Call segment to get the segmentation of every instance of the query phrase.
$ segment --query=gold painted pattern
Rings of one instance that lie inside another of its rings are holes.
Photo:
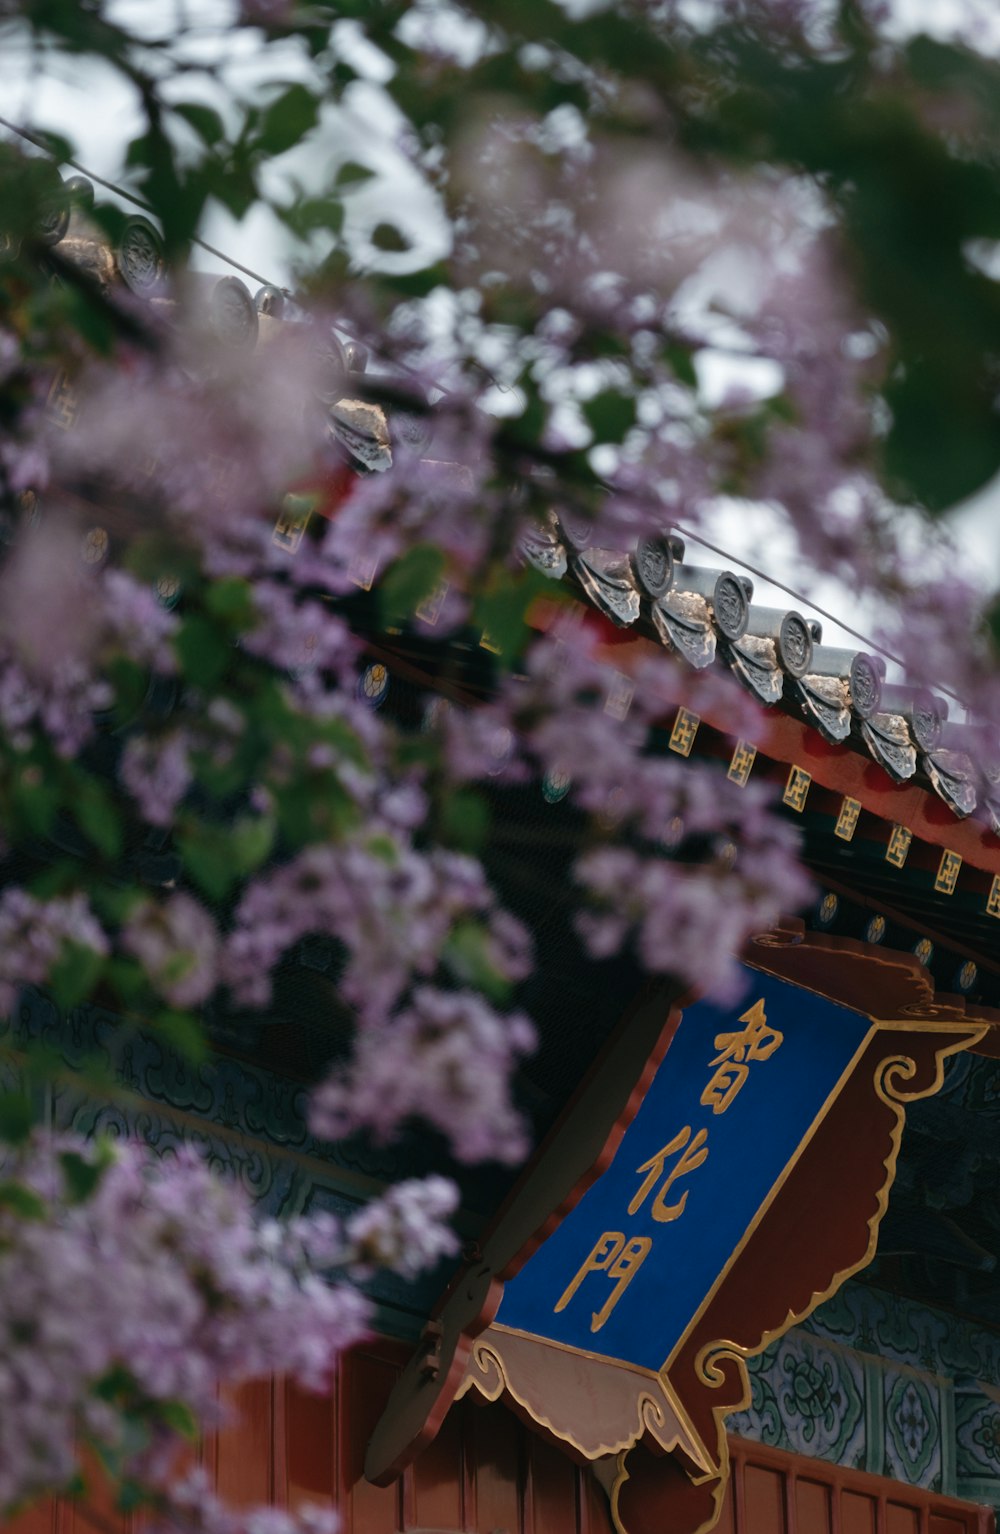
[[[942,855],[935,880],[934,888],[938,892],[950,895],[954,893],[957,883],[962,864],[962,857],[952,850],[945,850]]]
[[[283,499],[272,533],[272,544],[292,555],[297,551],[310,518],[314,503],[311,497],[301,495],[287,494]]]
[[[906,861],[912,841],[912,831],[900,824],[894,824],[890,836],[884,859],[897,868],[902,868]]]
[[[623,673],[616,671],[613,675],[604,707],[604,712],[620,722],[624,721],[630,710],[635,690],[633,680]]]
[[[351,583],[363,590],[370,591],[374,584],[378,569],[378,557],[367,557],[359,554],[354,557],[348,569],[347,576]]]
[[[736,744],[727,773],[727,778],[739,786],[744,786],[748,780],[757,756],[757,748],[748,741],[741,739]]]
[[[59,370],[54,377],[47,397],[45,414],[48,421],[63,430],[70,430],[75,423],[79,412],[79,395],[67,370]]]
[[[433,590],[423,597],[415,610],[415,617],[429,626],[435,626],[439,620],[449,589],[449,582],[441,581],[435,586]]]
[[[533,1420],[574,1449],[582,1457],[594,1462],[626,1451],[648,1433],[665,1452],[681,1451],[690,1463],[697,1477],[714,1474],[714,1463],[665,1375],[619,1360],[552,1341],[494,1322],[474,1345],[466,1375],[456,1395],[457,1401],[473,1389],[491,1403],[506,1395],[519,1404]],[[599,1432],[586,1441],[539,1412],[538,1405],[520,1388],[513,1356],[504,1346],[505,1337],[526,1339],[536,1345],[568,1354],[624,1373],[635,1380],[634,1416],[616,1429],[612,1439]]]
[[[995,875],[993,879],[986,905],[987,912],[992,916],[1000,918],[1000,875]]]
[[[792,767],[789,773],[782,799],[784,804],[801,813],[805,805],[812,779],[810,774],[797,765]]]
[[[685,757],[689,756],[701,721],[699,715],[681,706],[676,716],[669,740],[669,748]]]
[[[861,811],[861,804],[859,800],[844,796],[835,826],[835,835],[839,838],[848,842],[853,839]]]

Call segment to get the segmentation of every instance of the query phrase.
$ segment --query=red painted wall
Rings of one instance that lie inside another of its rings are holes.
[[[757,1444],[730,1439],[732,1475],[717,1534],[994,1534],[995,1519],[991,1511],[943,1498],[875,1476],[771,1450]]]
[[[462,1402],[452,1411],[437,1439],[400,1481],[386,1489],[372,1487],[362,1478],[366,1442],[408,1349],[381,1340],[354,1351],[344,1361],[332,1395],[314,1396],[273,1380],[241,1389],[234,1401],[240,1420],[205,1444],[200,1453],[222,1495],[236,1505],[270,1501],[293,1506],[303,1500],[336,1505],[343,1515],[346,1534],[613,1534],[605,1497],[590,1475],[520,1424],[507,1409]],[[733,1472],[718,1534],[995,1534],[993,1514],[861,1473],[798,1458],[735,1439],[731,1441]],[[92,1519],[74,1503],[47,1503],[7,1524],[8,1534],[130,1534],[131,1520],[114,1515],[106,1500],[95,1495]]]

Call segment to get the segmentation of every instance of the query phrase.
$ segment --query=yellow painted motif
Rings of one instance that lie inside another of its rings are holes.
[[[450,588],[448,581],[440,581],[421,601],[414,611],[417,619],[429,626],[435,626],[439,620],[444,604]]]
[[[685,757],[689,756],[700,724],[700,716],[682,707],[680,707],[676,716],[669,741],[669,748]]]
[[[634,694],[634,684],[628,676],[620,672],[614,672],[604,707],[604,712],[620,722],[625,720],[630,710]]]
[[[604,1272],[610,1280],[615,1280],[615,1286],[602,1307],[592,1314],[590,1330],[595,1333],[602,1328],[651,1249],[653,1240],[648,1237],[634,1237],[627,1239],[623,1232],[609,1231],[602,1234],[554,1307],[554,1312],[560,1312],[570,1303],[583,1281],[590,1273]]]
[[[689,1194],[687,1188],[675,1203],[667,1204],[667,1195],[676,1180],[700,1166],[708,1158],[707,1129],[701,1128],[691,1139],[691,1126],[684,1126],[673,1139],[649,1160],[638,1167],[636,1172],[648,1174],[628,1206],[628,1215],[635,1215],[662,1177],[663,1181],[652,1204],[651,1211],[653,1219],[660,1223],[672,1222],[682,1214]],[[667,1163],[670,1157],[681,1152],[675,1166],[667,1172]]]
[[[717,1035],[714,1042],[719,1054],[709,1063],[716,1069],[700,1098],[702,1106],[711,1106],[716,1115],[726,1111],[742,1088],[749,1074],[749,1062],[769,1059],[783,1043],[783,1033],[767,1023],[763,997],[740,1017],[739,1021],[746,1024],[745,1029]]]
[[[744,786],[748,780],[757,755],[757,748],[747,741],[740,739],[737,743],[727,773],[727,778],[739,786]]]
[[[954,893],[962,863],[961,855],[947,849],[942,855],[934,885],[936,891],[949,894]]]
[[[987,913],[992,916],[1000,918],[1000,875],[996,875],[993,879],[986,906]]]
[[[835,833],[837,837],[846,841],[852,841],[856,829],[861,809],[860,800],[845,796],[842,801],[841,807],[835,827]]]
[[[280,509],[272,534],[272,544],[290,554],[294,554],[299,547],[315,503],[311,496],[288,494],[283,497]]]
[[[48,393],[45,412],[47,420],[64,431],[71,429],[75,422],[79,411],[79,396],[67,370],[59,370],[54,377]]]
[[[378,562],[377,557],[364,556],[358,553],[352,560],[347,572],[350,582],[363,590],[368,591],[372,589],[378,571]]]
[[[899,824],[894,824],[890,836],[885,855],[885,859],[898,868],[902,868],[906,861],[912,840],[912,832],[907,828]]]
[[[805,770],[798,766],[793,766],[790,770],[783,796],[783,802],[788,806],[799,812],[803,811],[811,782],[811,776]]]

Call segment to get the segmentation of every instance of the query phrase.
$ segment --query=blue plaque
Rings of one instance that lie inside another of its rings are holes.
[[[718,1285],[828,1111],[874,1030],[869,1017],[745,966],[748,988],[741,1004],[725,1010],[704,1001],[688,1008],[642,1103],[605,1172],[506,1287],[495,1324],[582,1351],[655,1371],[662,1370]]]

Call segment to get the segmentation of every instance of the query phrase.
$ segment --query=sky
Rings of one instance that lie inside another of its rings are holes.
[[[337,44],[370,77],[351,89],[341,110],[328,113],[308,143],[282,157],[271,170],[269,190],[280,194],[294,180],[317,191],[339,161],[359,158],[379,174],[350,198],[345,234],[358,260],[376,254],[366,240],[391,201],[392,216],[417,247],[420,263],[447,250],[447,227],[434,198],[394,144],[399,122],[379,83],[382,63],[352,22],[340,23]],[[123,152],[142,124],[131,88],[112,70],[74,59],[31,56],[0,29],[0,115],[21,126],[59,130],[76,146],[78,161],[97,174],[124,185]],[[222,62],[223,86],[241,96],[256,91],[265,76],[304,79],[311,67],[293,44],[262,44],[254,33],[226,34],[233,0],[188,0],[187,13],[196,20],[190,53]],[[321,247],[305,252],[268,208],[258,204],[239,224],[219,205],[209,206],[202,237],[272,283],[288,285],[296,258],[325,254]],[[706,535],[735,556],[759,565],[796,590],[804,584],[791,541],[768,509],[721,505]],[[976,25],[978,41],[989,51],[1000,51],[1000,0],[894,0],[898,26],[948,35],[958,24]],[[1000,586],[1000,476],[950,519],[954,540],[995,586]],[[820,580],[809,586],[816,601],[865,633],[873,629],[875,616],[837,582]],[[170,23],[176,0],[113,0],[129,20],[152,29]],[[188,100],[200,97],[224,110],[224,93],[212,80],[189,75],[183,91]],[[701,382],[710,393],[725,385],[725,363],[708,358]],[[784,592],[755,578],[755,599],[777,607],[790,604]],[[217,257],[198,250],[192,264],[205,271],[230,271]],[[824,621],[825,641],[851,645],[850,634]],[[707,565],[718,557],[691,544],[688,557]]]

